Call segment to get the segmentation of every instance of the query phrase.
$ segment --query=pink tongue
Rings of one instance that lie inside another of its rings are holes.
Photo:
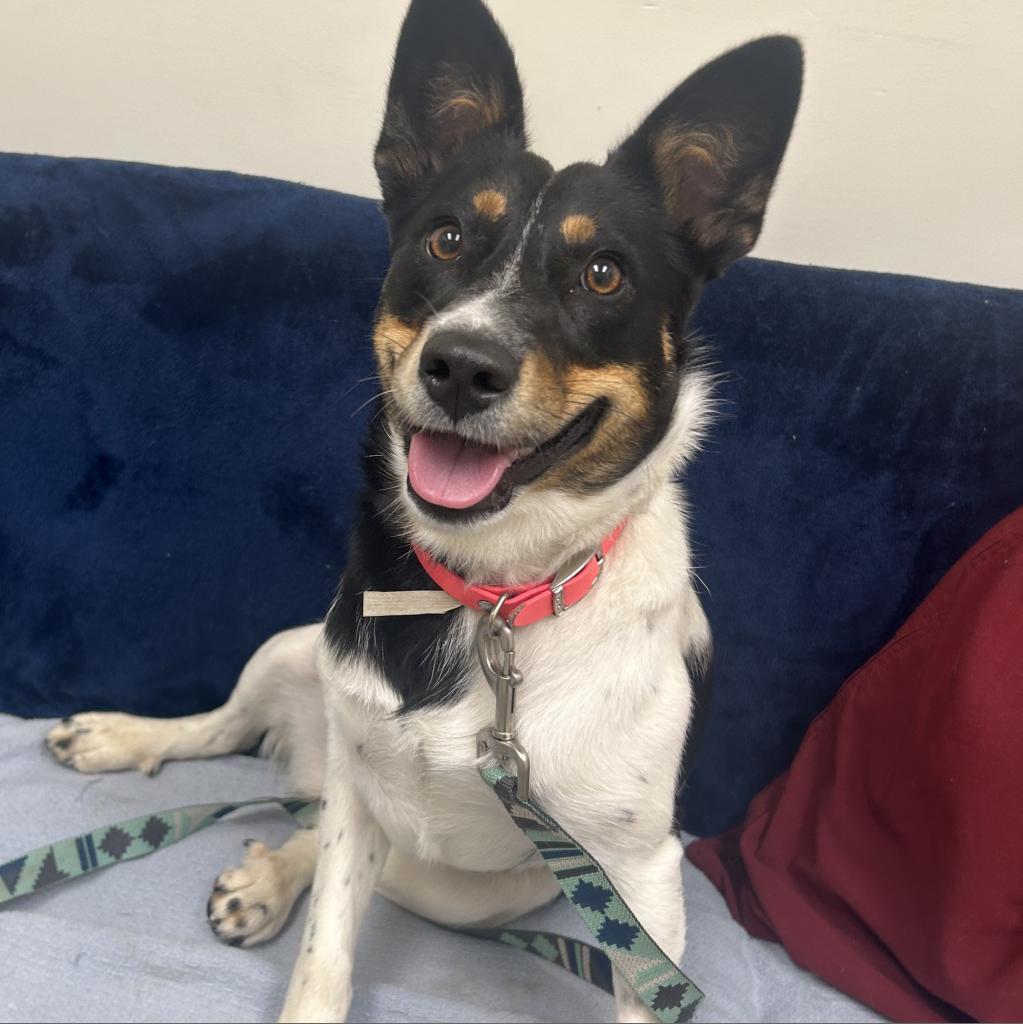
[[[429,503],[453,509],[465,509],[477,504],[493,492],[507,468],[512,464],[512,458],[493,449],[474,444],[454,435],[434,434],[420,432],[412,436],[408,460],[410,484],[417,494]]]

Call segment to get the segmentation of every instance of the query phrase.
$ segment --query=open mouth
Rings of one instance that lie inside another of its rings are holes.
[[[453,433],[414,431],[407,438],[409,492],[418,505],[439,519],[456,520],[495,513],[506,507],[517,488],[535,481],[554,466],[588,443],[608,408],[608,399],[600,398],[593,402],[554,436],[527,451],[503,452],[496,448],[475,443]]]

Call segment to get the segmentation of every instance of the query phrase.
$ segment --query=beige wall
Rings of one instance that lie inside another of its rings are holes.
[[[492,6],[512,37],[526,82],[536,147],[557,163],[598,157],[656,100],[697,64],[750,37],[778,30],[799,34],[809,53],[804,105],[758,251],[762,255],[799,262],[900,271],[1023,287],[1023,1],[1000,0],[493,0]],[[0,0],[0,149],[222,168],[281,177],[375,195],[370,161],[392,48],[405,0]]]

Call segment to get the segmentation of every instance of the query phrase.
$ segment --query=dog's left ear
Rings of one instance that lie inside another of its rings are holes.
[[[429,175],[437,172],[468,140],[487,132],[502,133],[524,147],[526,141],[522,90],[512,51],[500,27],[481,0],[412,0],[400,33],[388,94],[384,124],[374,155],[386,211]]]
[[[761,38],[723,55],[695,72],[662,102],[631,137],[609,156],[608,165],[624,173],[629,179],[656,190],[670,221],[683,233],[703,274],[708,278],[716,277],[728,264],[750,251],[759,235],[769,195],[784,154],[800,98],[803,62],[801,44],[790,36]]]

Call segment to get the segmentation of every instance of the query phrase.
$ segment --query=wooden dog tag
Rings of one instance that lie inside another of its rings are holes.
[[[444,614],[462,605],[442,590],[411,590],[409,591],[385,592],[368,591],[363,593],[363,608],[362,613],[364,617],[377,617],[434,614]]]

